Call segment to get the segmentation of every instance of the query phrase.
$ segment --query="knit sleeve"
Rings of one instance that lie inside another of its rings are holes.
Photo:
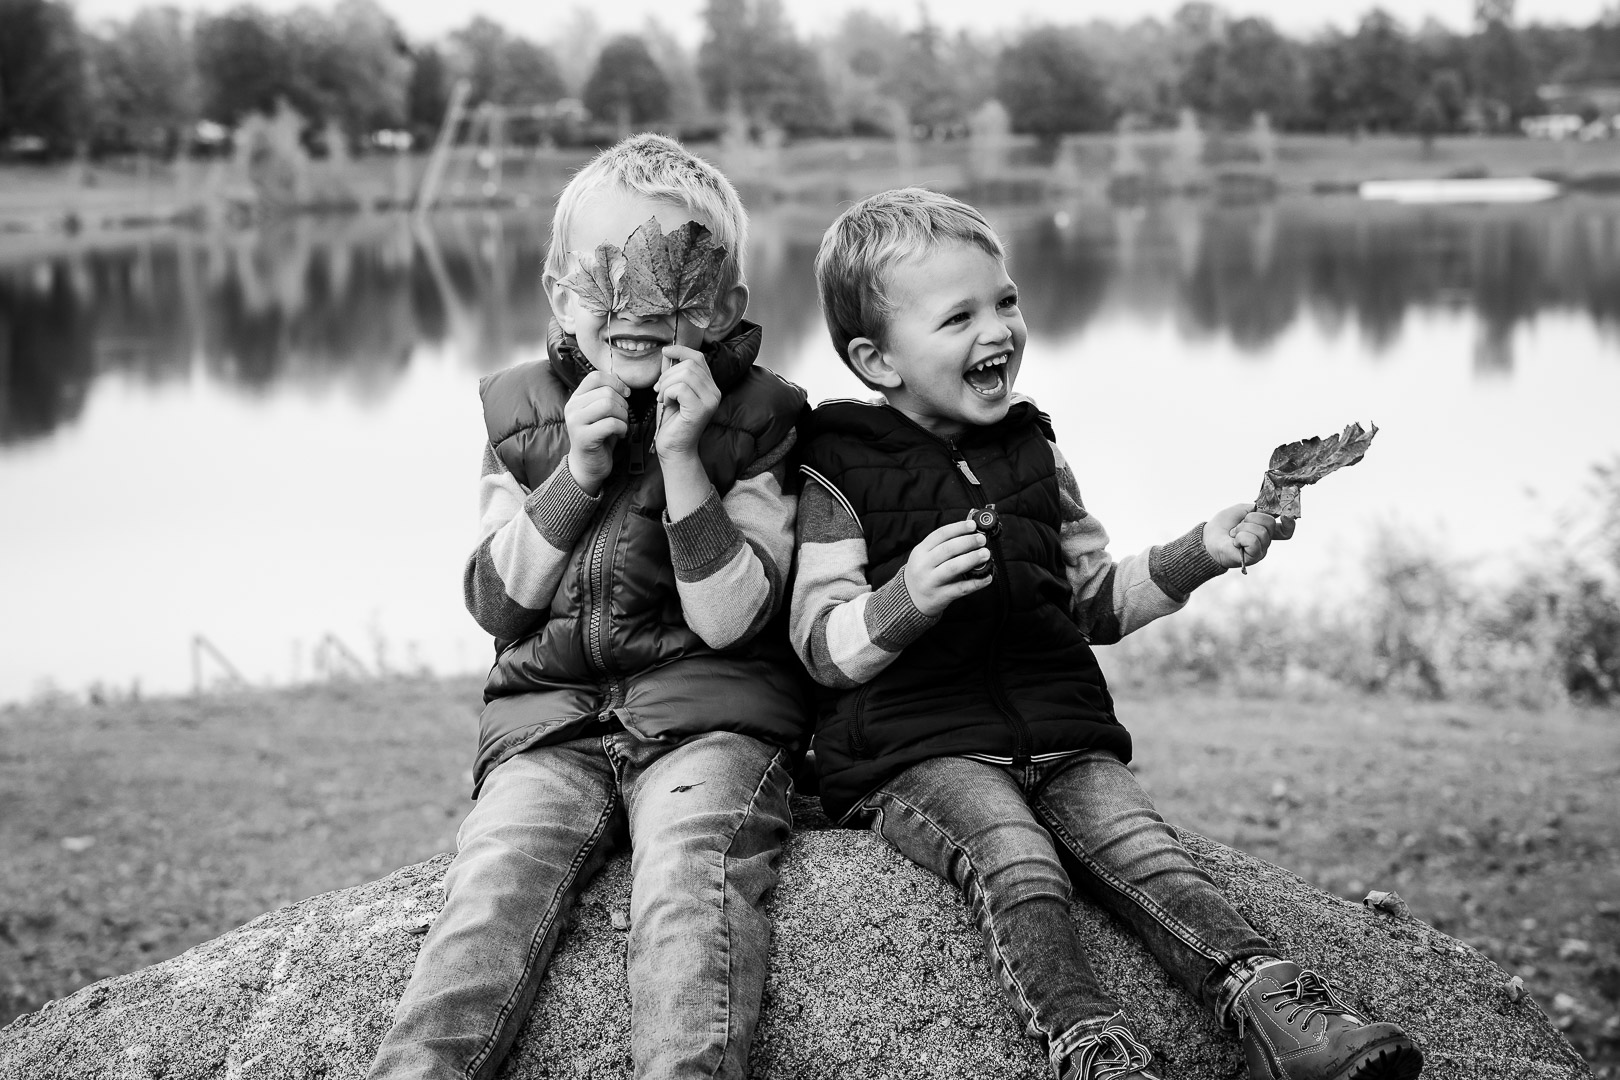
[[[781,442],[745,468],[722,499],[713,489],[704,503],[679,521],[664,520],[683,613],[689,627],[714,649],[733,647],[750,641],[778,610],[784,599],[792,549],[797,500],[787,483],[787,459],[797,437],[791,429]]]
[[[464,596],[467,608],[479,625],[498,640],[511,641],[534,632],[543,624],[574,545],[587,528],[601,501],[582,490],[563,461],[539,487],[529,492],[506,467],[492,447],[486,443],[479,486],[480,540],[464,569]]]
[[[1103,525],[1084,507],[1076,477],[1058,447],[1054,443],[1062,514],[1060,547],[1071,592],[1072,616],[1094,644],[1112,643],[1152,621],[1184,606],[1194,588],[1223,571],[1202,545],[1202,523],[1174,541],[1116,561],[1107,551],[1108,535]]]
[[[875,591],[867,580],[867,547],[860,525],[842,495],[825,480],[810,473],[801,495],[797,528],[797,566],[794,581],[789,633],[796,652],[816,682],[832,688],[851,688],[871,680],[937,621],[917,610],[902,572]]]

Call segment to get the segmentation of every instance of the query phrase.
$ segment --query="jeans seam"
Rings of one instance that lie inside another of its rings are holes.
[[[1025,1014],[1031,1022],[1038,1018],[1038,1012],[1025,991],[1022,983],[1011,970],[1005,961],[996,929],[997,924],[988,904],[982,902],[978,906],[990,931],[990,942],[998,964],[1023,1006]],[[901,796],[891,791],[881,796],[911,811],[945,842],[950,849],[962,856],[981,896],[983,892],[977,868],[965,849],[958,843],[924,811]],[[1052,1034],[1030,1023],[1034,1030],[1051,1043]],[[879,836],[895,850],[894,845],[879,831]],[[878,812],[878,823],[882,821],[882,807],[874,807]]]
[[[723,1031],[719,1045],[720,1051],[709,1077],[717,1076],[724,1065],[731,1045],[732,1019],[735,1011],[732,999],[735,976],[733,968],[734,951],[732,947],[730,917],[726,887],[728,864],[737,839],[753,814],[772,769],[779,764],[783,751],[777,749],[761,772],[753,792],[729,838],[721,859],[720,892],[721,923],[725,930],[724,952],[726,976]]]
[[[489,1061],[491,1055],[514,1010],[516,1002],[522,998],[524,989],[532,979],[539,978],[541,973],[536,973],[536,955],[547,937],[565,899],[569,894],[581,868],[600,844],[607,827],[618,807],[619,797],[615,794],[609,798],[589,838],[576,852],[568,871],[555,894],[552,903],[538,921],[529,947],[523,974],[498,1012],[493,1029],[478,1052],[469,1061],[464,1075],[472,1080]]]
[[[1043,799],[1037,799],[1036,806],[1042,819],[1067,850],[1095,877],[1117,893],[1135,904],[1191,949],[1217,965],[1231,964],[1233,957],[1212,946],[1193,930],[1145,894],[1118,878],[1096,862],[1089,852],[1082,848],[1064,825],[1061,819],[1048,808]]]

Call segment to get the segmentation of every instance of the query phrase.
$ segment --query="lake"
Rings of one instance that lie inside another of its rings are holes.
[[[540,356],[548,316],[540,287],[546,221],[537,215],[443,214],[424,229],[392,217],[303,218],[247,234],[134,234],[27,253],[0,237],[0,703],[54,693],[173,693],[230,679],[273,685],[347,673],[467,671],[487,665],[491,645],[461,606],[461,567],[474,542],[482,429],[475,383],[481,374]],[[1009,244],[1031,337],[1019,386],[1050,412],[1090,508],[1109,526],[1118,556],[1173,538],[1221,507],[1254,497],[1273,445],[1375,421],[1381,430],[1365,462],[1305,491],[1299,535],[1246,577],[1230,574],[1200,592],[1194,610],[1264,595],[1299,605],[1353,604],[1369,550],[1382,543],[1432,549],[1487,580],[1569,549],[1593,558],[1586,501],[1594,466],[1620,461],[1620,201],[1578,198],[1522,207],[1403,207],[1321,197],[1232,207],[1188,200],[1138,208],[1083,204],[989,208]],[[786,205],[756,210],[750,252],[751,316],[766,327],[765,362],[819,398],[865,395],[833,355],[815,305],[811,259],[834,208]]]

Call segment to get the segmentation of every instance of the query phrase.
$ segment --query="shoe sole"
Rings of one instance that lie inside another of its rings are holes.
[[[1420,1075],[1423,1064],[1423,1055],[1413,1044],[1406,1043],[1382,1048],[1369,1057],[1357,1063],[1348,1071],[1342,1074],[1343,1080],[1412,1080]]]

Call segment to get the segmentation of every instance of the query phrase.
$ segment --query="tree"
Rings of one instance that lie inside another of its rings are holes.
[[[1357,125],[1372,130],[1406,130],[1411,123],[1418,90],[1412,45],[1395,18],[1381,9],[1374,9],[1364,17],[1355,34],[1348,40],[1348,105]]]
[[[165,154],[178,145],[185,129],[198,118],[198,79],[192,39],[180,10],[172,7],[143,8],[126,23],[112,25],[105,39],[96,42],[94,53],[98,138]]]
[[[442,54],[431,45],[418,49],[407,86],[405,110],[407,126],[418,141],[430,140],[442,125],[448,105],[450,92],[448,72]]]
[[[1485,25],[1474,41],[1473,71],[1475,87],[1488,115],[1494,115],[1497,127],[1508,128],[1519,116],[1539,110],[1535,93],[1536,80],[1529,55],[1515,31],[1504,21],[1495,19]]]
[[[1109,90],[1111,100],[1121,110],[1157,124],[1173,124],[1180,104],[1178,89],[1185,57],[1181,56],[1177,38],[1165,24],[1150,18],[1139,20],[1123,28],[1102,20],[1092,21],[1077,32],[1077,40],[1095,62],[1098,75]]]
[[[233,127],[248,113],[272,114],[278,98],[287,98],[296,90],[291,56],[278,28],[268,15],[252,6],[242,6],[217,16],[200,17],[195,34],[196,63],[202,87],[203,112],[207,117]]]
[[[625,133],[649,122],[669,118],[670,84],[642,39],[635,35],[619,35],[609,40],[602,49],[595,69],[587,81],[582,94],[584,106],[597,118],[611,120]]]
[[[87,93],[84,58],[78,27],[71,6],[51,0],[0,0],[0,105],[0,141],[15,136],[33,136],[44,140],[51,153],[69,153],[87,127]]]
[[[781,0],[708,0],[704,16],[706,33],[698,54],[698,73],[712,107],[724,113],[737,108],[754,124],[772,124],[795,134],[825,130],[831,125],[832,112],[826,84],[815,54],[796,39],[783,11]]]
[[[1294,46],[1265,19],[1247,18],[1230,23],[1223,35],[1202,45],[1191,57],[1180,84],[1183,102],[1234,127],[1247,124],[1256,112],[1265,112],[1279,123],[1288,123],[1301,112],[1304,92],[1299,60]]]
[[[500,24],[478,15],[466,27],[451,34],[452,64],[457,74],[470,80],[469,105],[485,102],[509,105],[549,104],[566,95],[567,89],[561,71],[549,50],[526,39],[509,34]]]
[[[402,34],[390,16],[372,0],[340,0],[329,14],[310,8],[297,9],[283,24],[283,40],[287,48],[292,78],[287,97],[316,127],[335,120],[352,136],[380,128],[399,126],[404,120],[409,61]]]
[[[997,63],[996,95],[1008,111],[1014,131],[1037,134],[1044,142],[1053,143],[1065,133],[1105,129],[1113,118],[1105,87],[1096,75],[1092,61],[1073,35],[1051,26],[1028,30],[1002,52]]]

